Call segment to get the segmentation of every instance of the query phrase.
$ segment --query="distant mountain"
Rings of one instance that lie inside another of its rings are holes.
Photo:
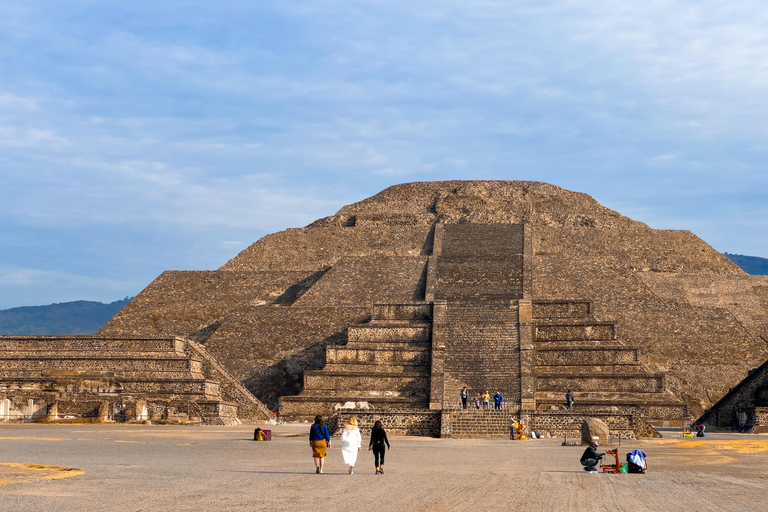
[[[0,311],[0,335],[42,335],[65,334],[92,334],[125,306],[131,298],[127,298],[107,304],[93,301],[77,301],[40,306],[17,307]]]
[[[768,259],[760,257],[749,256],[726,253],[724,255],[750,275],[768,275]]]

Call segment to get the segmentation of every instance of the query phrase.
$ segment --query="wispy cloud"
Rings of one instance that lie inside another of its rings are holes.
[[[76,0],[47,5],[5,2],[0,8],[0,219],[16,239],[13,251],[0,252],[7,266],[84,276],[74,269],[83,258],[115,258],[115,265],[147,278],[163,268],[216,267],[233,254],[228,253],[269,231],[304,225],[396,182],[435,179],[535,179],[590,193],[611,207],[658,227],[696,226],[696,233],[732,252],[748,250],[768,256],[766,239],[729,229],[768,200],[763,169],[768,143],[768,65],[768,13],[758,0],[731,2],[662,0],[631,4],[617,0],[534,2],[427,0],[423,2],[314,0],[303,2],[133,2],[109,5]],[[50,260],[22,234],[31,229],[54,230],[88,248]],[[151,259],[169,258],[157,267],[136,259],[129,245],[152,247]],[[768,221],[754,221],[752,231],[768,231]],[[106,280],[114,270],[97,265]],[[82,233],[98,233],[98,241],[82,238]]]

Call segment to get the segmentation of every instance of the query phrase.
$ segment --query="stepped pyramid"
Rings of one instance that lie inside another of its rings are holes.
[[[243,418],[260,412],[263,418],[269,418],[269,412],[207,354],[203,348],[190,341],[179,338],[111,338],[92,336],[1,336],[0,341],[0,420],[18,419],[22,420],[72,418],[94,418],[123,421],[161,420],[196,421],[206,424],[237,424],[238,405]]]
[[[628,430],[637,418],[659,425],[679,424],[704,411],[768,357],[768,279],[748,275],[689,231],[657,230],[607,209],[588,196],[536,181],[447,181],[397,185],[300,229],[290,229],[263,237],[214,272],[164,272],[96,334],[115,337],[180,336],[195,341],[260,400],[287,417],[310,417],[318,413],[385,415],[402,432],[435,430],[444,435],[484,435],[468,427],[459,408],[459,390],[502,392],[506,405],[496,424],[513,414],[526,414],[531,425],[556,432],[573,429],[582,414],[604,415],[616,430]],[[562,409],[566,388],[573,389],[577,404],[573,413]]]

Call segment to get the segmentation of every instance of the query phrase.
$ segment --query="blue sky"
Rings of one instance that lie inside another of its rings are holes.
[[[304,225],[399,182],[451,179],[518,179],[543,181],[589,194],[609,208],[658,228],[689,229],[720,251],[768,257],[768,41],[768,9],[759,1],[650,1],[637,3],[608,0],[518,1],[425,1],[179,2],[9,2],[0,3],[0,308],[84,299],[108,302],[137,293],[165,269],[215,269],[266,233]]]

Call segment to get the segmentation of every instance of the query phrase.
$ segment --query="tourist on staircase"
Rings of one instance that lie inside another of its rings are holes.
[[[476,409],[480,409],[482,400],[481,397],[482,396],[478,393],[477,392],[475,399],[475,405]]]
[[[353,474],[354,467],[361,445],[361,434],[358,425],[358,419],[354,416],[349,419],[342,432],[341,437],[342,448],[341,450],[344,461],[349,467],[349,474]]]
[[[374,424],[371,434],[368,450],[373,452],[375,460],[376,474],[383,474],[383,468],[385,456],[385,444],[388,451],[391,447],[381,421],[377,420]]]
[[[489,407],[490,399],[491,397],[487,389],[484,394],[482,396],[483,405],[483,409],[487,410]]]
[[[326,450],[331,446],[329,430],[323,421],[322,416],[318,415],[315,418],[314,423],[311,427],[309,437],[310,445],[312,448],[314,461],[316,468],[316,473],[320,474],[323,473],[324,461],[326,454]]]
[[[499,391],[496,391],[493,398],[494,398],[494,408],[495,410],[499,410],[502,408],[503,396]]]
[[[466,386],[464,386],[461,391],[462,408],[466,410],[467,408],[468,391]]]
[[[573,409],[574,402],[574,398],[572,393],[570,389],[568,389],[566,393],[566,407],[569,411]]]

